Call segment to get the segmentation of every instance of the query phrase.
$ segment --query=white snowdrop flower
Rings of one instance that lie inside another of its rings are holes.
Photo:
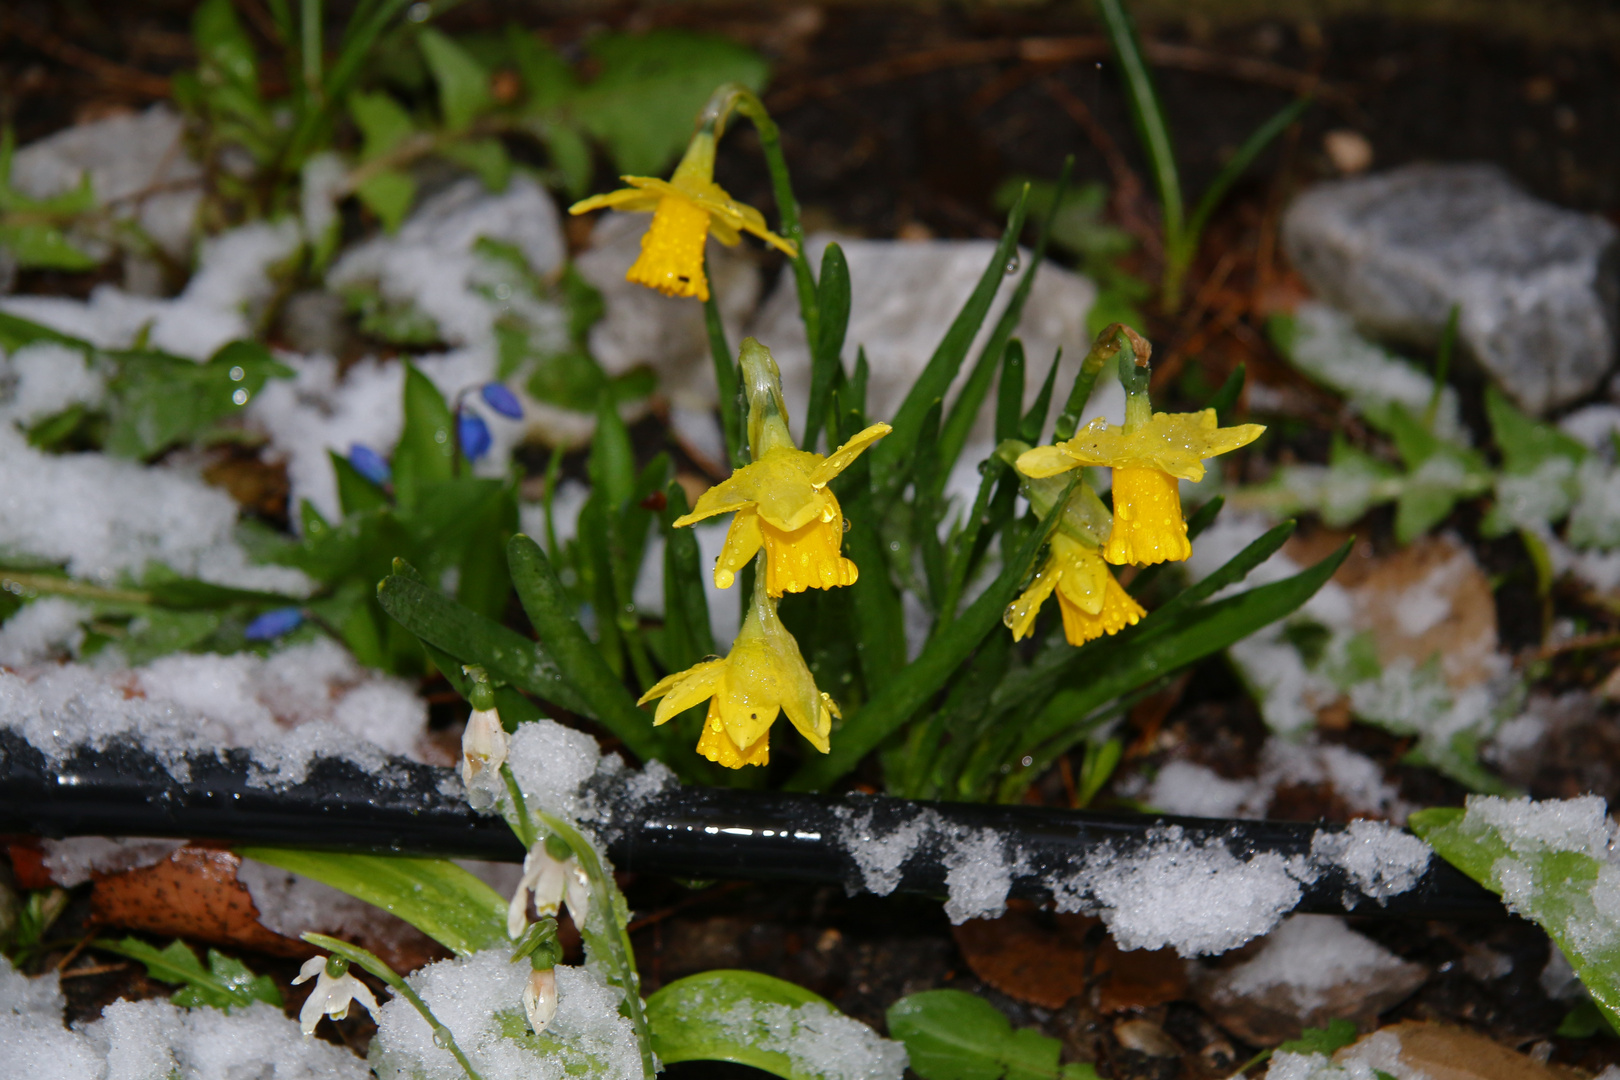
[[[469,717],[463,734],[461,773],[465,784],[472,785],[476,777],[485,772],[496,773],[506,761],[509,739],[496,710],[474,710]]]
[[[316,985],[300,1011],[300,1023],[305,1036],[312,1036],[323,1013],[339,1021],[347,1016],[351,1002],[357,1002],[375,1016],[379,1006],[370,990],[354,976],[347,973],[348,961],[336,956],[326,957],[314,956],[302,965],[299,976],[291,981],[295,986],[318,976]]]
[[[544,1030],[556,1013],[558,1000],[555,973],[552,968],[531,971],[522,996],[523,1005],[530,1024],[534,1032],[538,1033]]]
[[[536,911],[541,915],[555,915],[566,896],[569,909],[577,924],[583,923],[589,896],[588,878],[564,844],[554,836],[536,842],[525,858],[522,877],[509,903],[507,927],[510,937],[515,940],[521,936],[527,924],[527,910],[531,893]]]

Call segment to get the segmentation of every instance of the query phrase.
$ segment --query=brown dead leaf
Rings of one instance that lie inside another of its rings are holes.
[[[1394,1034],[1400,1041],[1402,1062],[1415,1072],[1420,1071],[1433,1080],[1568,1080],[1570,1073],[1536,1061],[1475,1032],[1458,1027],[1414,1021],[1407,1021],[1381,1029],[1380,1033]],[[1335,1060],[1341,1061],[1355,1054],[1358,1043],[1337,1052]]]
[[[1049,1009],[1057,1009],[1085,991],[1087,950],[1076,941],[1045,922],[1036,911],[1015,907],[997,919],[973,919],[953,928],[953,935],[969,967],[980,980],[1013,998]]]
[[[99,924],[186,938],[286,956],[303,956],[312,951],[305,943],[279,935],[261,926],[249,890],[235,878],[241,859],[232,852],[187,846],[155,865],[95,878],[91,894],[92,919]]]
[[[315,951],[307,943],[265,927],[249,890],[236,876],[242,858],[229,851],[186,845],[157,864],[118,873],[93,875],[90,918],[98,924],[284,956],[305,957]],[[443,947],[397,917],[354,901],[331,911],[330,925],[310,925],[301,929],[328,933],[354,942],[375,953],[397,971],[408,972],[449,955]],[[354,908],[363,912],[361,919],[354,918]]]
[[[1495,604],[1487,577],[1466,547],[1448,537],[1429,537],[1375,561],[1352,594],[1355,627],[1373,634],[1383,664],[1403,658],[1419,666],[1438,654],[1447,682],[1458,690],[1489,679],[1499,668]]]
[[[1095,918],[1069,913],[1048,917],[1028,907],[1014,907],[998,919],[971,920],[952,930],[964,958],[977,977],[1008,996],[1054,1010],[1086,991],[1088,971],[1094,980],[1097,1010],[1108,1013],[1148,1008],[1186,997],[1187,984],[1184,963],[1171,950],[1122,952],[1107,935],[1093,935],[1092,930],[1102,924]]]

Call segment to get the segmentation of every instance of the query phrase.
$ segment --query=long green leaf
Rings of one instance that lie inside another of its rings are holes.
[[[999,622],[1006,607],[1016,595],[1060,517],[1053,514],[1034,531],[1004,567],[997,579],[944,631],[930,640],[916,660],[876,691],[873,697],[835,733],[831,753],[806,764],[788,781],[789,790],[816,790],[829,786],[902,725],[941,688]],[[1063,497],[1074,488],[1072,480]]]
[[[1105,27],[1124,81],[1133,121],[1148,157],[1160,200],[1167,247],[1178,246],[1184,229],[1182,195],[1174,149],[1160,102],[1130,19],[1121,0],[1097,0]]]
[[[406,363],[403,397],[404,428],[392,462],[396,496],[402,510],[409,511],[414,508],[427,485],[453,479],[457,454],[457,436],[454,418],[443,396],[435,385],[413,365]]]
[[[579,625],[569,600],[540,545],[527,536],[518,533],[508,544],[508,561],[517,593],[545,649],[558,660],[567,682],[588,707],[585,711],[604,725],[642,760],[661,759],[686,780],[711,776],[712,770],[692,751],[652,725],[652,715],[639,707]]]
[[[512,684],[540,698],[582,715],[592,715],[592,710],[571,683],[564,679],[556,659],[540,645],[505,627],[466,608],[423,583],[395,574],[385,579],[378,588],[378,600],[389,615],[424,642],[448,654],[463,664],[482,664],[496,680]]]
[[[1281,109],[1255,130],[1226,163],[1205,190],[1188,219],[1184,243],[1190,247],[1195,247],[1208,219],[1235,182],[1274,139],[1294,123],[1311,103],[1311,97],[1300,97]]]
[[[749,1066],[788,1080],[833,1080],[849,1075],[834,1058],[818,1068],[818,1060],[797,1050],[815,1043],[856,1034],[858,1022],[842,1016],[828,1001],[802,987],[761,973],[739,970],[714,970],[684,978],[662,988],[647,999],[646,1010],[654,1050],[665,1065],[688,1061],[727,1061]]]
[[[1075,658],[1065,687],[1052,697],[1035,720],[1026,727],[1019,743],[1026,754],[1047,740],[1058,736],[1079,718],[1155,678],[1168,675],[1230,645],[1299,608],[1326,583],[1348,555],[1353,542],[1347,541],[1337,552],[1297,575],[1185,613],[1179,618],[1128,636],[1124,634],[1096,643]]]
[[[817,340],[811,343],[812,359],[812,375],[802,445],[805,450],[814,450],[827,413],[827,407],[835,376],[841,364],[841,352],[847,331],[852,295],[848,264],[838,243],[829,243],[823,254],[820,277],[817,286],[818,329]],[[829,434],[829,452],[833,437]]]
[[[250,846],[235,849],[241,855],[321,882],[392,913],[461,956],[510,943],[506,931],[507,900],[469,872],[448,860],[332,853],[283,848]]]
[[[925,415],[935,400],[942,400],[955,377],[1006,275],[1006,269],[1022,232],[1027,210],[1028,191],[1026,187],[1010,214],[1007,227],[984,273],[891,421],[894,430],[869,452],[875,490],[889,490],[905,475],[904,465],[912,458]]]

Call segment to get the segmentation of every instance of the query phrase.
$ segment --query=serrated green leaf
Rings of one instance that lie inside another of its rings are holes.
[[[350,96],[348,104],[350,114],[362,135],[361,162],[370,161],[388,152],[415,132],[416,126],[409,114],[395,99],[384,93],[359,91]]]
[[[472,55],[444,34],[431,27],[424,27],[419,33],[419,45],[439,91],[440,112],[447,129],[453,132],[464,131],[479,114],[491,105],[490,76]]]
[[[725,38],[679,30],[660,30],[641,35],[609,33],[594,39],[588,47],[601,75],[572,96],[569,107],[584,129],[607,146],[619,174],[658,175],[686,145],[694,118],[716,86],[733,81],[759,92],[767,81],[768,65],[758,54]]]
[[[54,269],[76,272],[94,268],[100,261],[73,244],[60,228],[44,224],[13,224],[0,226],[0,249],[8,250],[20,269]]]
[[[510,945],[506,929],[507,901],[477,877],[448,860],[332,853],[282,848],[249,846],[236,849],[238,854],[314,879],[394,914],[459,955]]]
[[[393,169],[385,169],[369,176],[356,187],[355,194],[378,219],[389,234],[397,232],[413,204],[417,188],[416,180],[406,173]],[[385,333],[381,335],[390,341],[398,338]],[[372,332],[363,322],[361,329]],[[433,328],[435,337],[438,329],[435,323]]]
[[[207,1006],[224,1010],[251,1005],[255,1001],[265,1001],[279,1007],[283,1003],[274,982],[268,977],[255,977],[245,966],[210,950],[210,970],[205,970],[189,947],[178,938],[161,950],[132,937],[121,940],[99,939],[94,942],[96,948],[134,959],[144,964],[150,977],[165,982],[183,984],[183,989],[173,996],[175,1003],[187,1007]]]
[[[845,1074],[816,1068],[814,1062],[791,1052],[795,1036],[815,1032],[825,1039],[829,1020],[852,1024],[823,998],[792,983],[753,971],[717,970],[694,975],[666,985],[647,999],[646,1013],[655,1053],[666,1064],[690,1061],[725,1061],[750,1066],[789,1080],[831,1080]]]
[[[911,1070],[924,1080],[1058,1080],[1062,1077],[1096,1075],[1082,1068],[1059,1066],[1062,1044],[1032,1028],[1014,1030],[1005,1015],[981,997],[958,990],[940,989],[910,995],[893,1004],[886,1013],[890,1034],[905,1044]]]
[[[1319,1054],[1330,1057],[1340,1049],[1356,1042],[1360,1035],[1354,1022],[1341,1018],[1331,1019],[1326,1029],[1304,1028],[1298,1039],[1283,1042],[1276,1048],[1280,1051],[1302,1054]]]

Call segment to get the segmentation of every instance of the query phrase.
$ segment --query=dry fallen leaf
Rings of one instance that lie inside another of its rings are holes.
[[[1381,1029],[1379,1034],[1394,1034],[1400,1041],[1402,1062],[1414,1072],[1421,1072],[1431,1080],[1568,1080],[1575,1074],[1536,1061],[1473,1031],[1457,1027],[1414,1021],[1407,1021]],[[1354,1054],[1358,1043],[1339,1051],[1334,1058],[1341,1061]]]
[[[1088,973],[1095,987],[1095,1007],[1106,1014],[1156,1006],[1187,996],[1185,965],[1172,951],[1123,951],[1106,935],[1092,935],[1100,920],[1072,913],[1046,916],[1030,907],[1015,906],[998,919],[970,920],[952,931],[965,960],[978,978],[1008,996],[1054,1010],[1086,991]]]

